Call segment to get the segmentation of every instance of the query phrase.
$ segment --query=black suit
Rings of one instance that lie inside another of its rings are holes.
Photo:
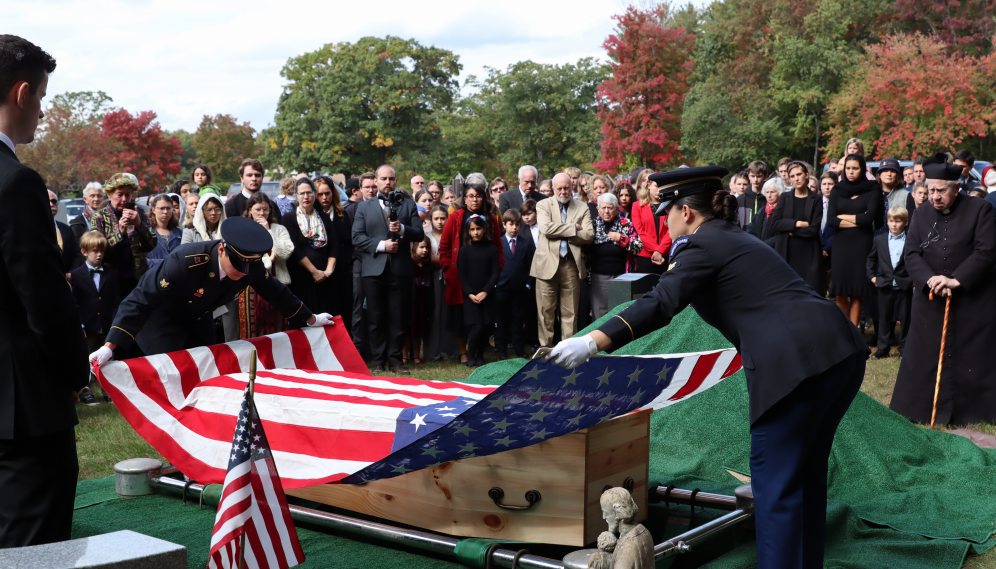
[[[535,250],[532,240],[520,234],[515,239],[516,247],[513,255],[507,236],[502,238],[504,263],[497,286],[498,321],[495,336],[495,344],[499,354],[503,354],[507,346],[511,344],[516,354],[521,357],[524,355],[524,325],[526,308],[531,299],[535,305],[534,280],[529,274]]]
[[[0,297],[5,306],[0,312],[0,548],[34,545],[70,539],[78,464],[73,427],[77,424],[73,392],[85,387],[88,375],[86,347],[76,305],[66,279],[62,256],[58,248],[45,183],[35,171],[21,164],[7,145],[0,142],[0,261]]]
[[[62,252],[63,265],[66,273],[70,273],[85,262],[80,250],[80,246],[77,237],[70,226],[62,222],[56,221],[56,225],[62,237]]]
[[[246,209],[248,198],[241,192],[238,193],[227,200],[224,207],[226,218],[237,217],[241,217],[244,213]]]
[[[89,267],[85,264],[72,271],[73,295],[80,312],[80,319],[88,338],[106,334],[110,329],[121,300],[116,271],[109,267],[101,267],[99,291],[94,282],[93,278],[89,272]]]
[[[414,263],[410,253],[410,243],[424,240],[424,230],[414,201],[405,199],[399,209],[398,219],[403,226],[397,253],[377,252],[380,242],[389,238],[388,223],[379,197],[359,203],[356,207],[352,231],[352,241],[356,251],[360,253],[362,261],[361,271],[363,292],[366,298],[369,316],[367,330],[371,366],[402,366],[402,349],[406,332],[410,330],[411,312],[411,295]]]
[[[506,210],[510,209],[514,209],[518,211],[524,201],[522,194],[519,188],[515,188],[504,193],[499,196],[499,208],[500,212],[499,221]],[[532,199],[538,202],[547,197],[538,191],[535,190],[528,193],[527,199]]]
[[[600,327],[616,348],[667,324],[689,304],[705,322],[717,328],[740,353],[748,387],[752,443],[751,466],[758,540],[759,566],[777,566],[772,555],[806,567],[822,566],[826,517],[827,462],[836,428],[861,385],[868,348],[858,331],[835,305],[816,294],[775,251],[726,220],[711,220],[700,225],[694,234],[677,238],[672,246],[669,268],[652,291]]]
[[[898,345],[901,354],[904,347],[908,333],[913,294],[912,287],[912,280],[907,271],[904,258],[900,255],[898,263],[893,267],[889,249],[890,232],[887,232],[874,236],[872,247],[866,262],[868,280],[874,277],[878,295],[879,318],[877,322],[877,350],[888,353],[891,344],[896,340],[894,336],[894,323],[898,320],[902,325]]]
[[[221,277],[218,253],[219,240],[180,245],[164,261],[146,273],[132,292],[122,301],[106,340],[125,350],[136,342],[146,355],[167,353],[215,343],[213,311],[232,300],[249,285],[286,318],[299,325],[311,317],[312,313],[289,289],[266,271],[245,276],[237,281]]]

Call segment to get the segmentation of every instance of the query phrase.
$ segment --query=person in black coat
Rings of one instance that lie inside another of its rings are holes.
[[[103,347],[90,354],[89,360],[100,365],[112,358],[112,351],[119,348],[126,350],[136,343],[147,356],[215,344],[213,314],[217,308],[230,302],[249,286],[294,325],[318,326],[330,323],[333,319],[327,314],[315,314],[284,285],[263,267],[262,256],[272,250],[273,242],[268,231],[255,221],[241,216],[224,220],[221,225],[222,239],[185,244],[178,247],[160,264],[145,274],[136,287],[121,303]]]
[[[816,294],[776,252],[735,227],[737,203],[721,186],[725,167],[696,167],[655,174],[657,184],[672,192],[662,201],[673,242],[669,268],[652,291],[590,334],[560,342],[545,359],[572,369],[600,351],[618,348],[667,324],[688,305],[707,323],[717,328],[739,352],[746,377],[750,409],[752,487],[755,507],[758,567],[822,567],[825,541],[828,460],[836,428],[862,383],[868,349],[858,331],[834,305]]]
[[[63,266],[67,275],[83,263],[83,259],[79,252],[80,248],[78,239],[70,226],[57,220],[54,220],[57,232],[57,242],[62,254]],[[48,189],[48,198],[53,218],[58,214],[59,202],[57,195]]]
[[[777,205],[780,198],[781,193],[778,186],[778,179],[774,178],[765,182],[762,191],[766,202],[764,206],[758,210],[751,223],[747,226],[746,233],[755,237],[766,243],[771,247],[775,247],[776,235],[768,222]]]
[[[484,364],[483,358],[487,340],[494,328],[496,317],[495,287],[500,277],[501,268],[497,250],[493,245],[490,224],[487,218],[474,214],[464,224],[462,239],[463,245],[460,249],[457,262],[459,278],[464,296],[463,309],[464,323],[468,328],[468,366],[479,366]]]
[[[315,184],[308,177],[297,180],[296,193],[298,205],[293,212],[284,215],[280,223],[286,228],[295,247],[287,263],[291,279],[290,288],[304,303],[318,311],[331,313],[339,307],[335,297],[338,292],[334,287],[331,278],[335,271],[337,258],[340,254],[339,235],[329,217],[316,202]]]
[[[521,216],[518,210],[510,209],[503,214],[505,234],[503,238],[503,257],[505,261],[501,271],[497,287],[498,320],[495,341],[498,360],[504,359],[508,345],[512,346],[517,357],[525,357],[524,344],[524,328],[526,307],[531,301],[535,305],[532,280],[529,274],[535,247],[531,240],[520,234],[521,224]]]
[[[867,260],[867,276],[878,290],[879,324],[877,331],[877,350],[871,357],[875,359],[887,357],[894,339],[894,323],[898,320],[902,325],[898,346],[900,355],[902,355],[909,327],[909,318],[912,301],[912,281],[906,269],[903,253],[905,247],[908,212],[904,206],[893,206],[887,214],[888,231],[874,237],[872,248]]]
[[[121,300],[115,269],[101,265],[107,246],[106,238],[98,232],[86,232],[81,239],[81,252],[85,258],[84,264],[72,271],[72,288],[73,296],[80,311],[81,323],[85,331],[88,350],[95,351],[104,343],[107,332],[109,331]]]
[[[537,202],[547,197],[537,190],[537,181],[538,172],[536,168],[530,165],[524,165],[519,168],[518,175],[518,187],[503,193],[499,197],[498,201],[499,215],[503,215],[508,209],[518,210],[524,202],[531,199]]]
[[[87,384],[86,346],[79,320],[79,313],[66,280],[66,272],[56,238],[45,182],[37,172],[19,162],[14,150],[15,144],[28,144],[33,140],[48,82],[48,74],[55,70],[55,60],[34,44],[14,35],[0,35],[0,85],[6,89],[0,96],[0,222],[0,294],[5,306],[0,312],[0,458],[0,548],[20,547],[68,540],[71,536],[73,510],[78,471],[74,426],[78,424],[73,395]]]
[[[823,213],[822,200],[817,193],[810,191],[808,187],[809,172],[806,166],[800,162],[794,162],[789,165],[789,176],[795,190],[783,193],[768,222],[769,229],[776,234],[775,250],[821,297],[825,292],[824,281],[823,258],[820,237],[820,228]]]

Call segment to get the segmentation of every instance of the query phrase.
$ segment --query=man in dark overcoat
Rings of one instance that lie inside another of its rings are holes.
[[[937,406],[936,424],[957,425],[996,420],[996,368],[990,353],[996,342],[996,273],[996,225],[991,205],[984,200],[959,194],[960,166],[948,165],[941,155],[924,166],[929,190],[929,202],[915,211],[904,249],[904,259],[910,276],[915,285],[910,330],[890,408],[915,422],[930,423],[946,299],[951,297],[945,354]],[[935,297],[932,302],[928,297],[932,290]]]

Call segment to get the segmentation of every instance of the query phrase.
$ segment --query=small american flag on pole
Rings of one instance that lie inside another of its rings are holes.
[[[212,536],[208,569],[257,569],[282,569],[296,566],[304,561],[304,555],[297,536],[277,470],[260,420],[254,416],[250,395],[251,381],[244,393],[242,406],[234,434],[229,462]]]

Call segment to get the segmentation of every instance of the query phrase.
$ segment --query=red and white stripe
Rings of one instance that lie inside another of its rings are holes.
[[[409,378],[371,377],[337,316],[337,326],[293,331],[249,340],[106,364],[97,371],[99,380],[129,424],[165,458],[191,478],[203,483],[220,483],[225,480],[232,439],[246,383],[250,352],[255,347],[259,356],[254,402],[269,438],[272,452],[286,488],[298,488],[337,480],[389,455],[399,414],[405,408],[445,402],[460,398],[481,399],[496,388],[455,382],[422,381]],[[298,369],[278,369],[278,365]]]
[[[252,462],[248,460],[233,467],[226,477],[212,537],[208,569],[229,569],[238,567],[240,555],[241,535],[245,534],[244,566],[249,569],[264,568],[276,568],[283,569],[296,566],[304,561],[304,555],[299,542],[273,460],[267,458]]]
[[[742,368],[741,357],[734,348],[686,354],[676,354],[668,356],[669,361],[667,365],[674,365],[674,360],[681,358],[673,374],[671,384],[643,409],[660,409],[668,406],[709,389],[720,381],[734,374]],[[654,368],[646,370],[651,373],[656,373],[659,369]],[[660,356],[634,356],[646,358],[660,358]]]

